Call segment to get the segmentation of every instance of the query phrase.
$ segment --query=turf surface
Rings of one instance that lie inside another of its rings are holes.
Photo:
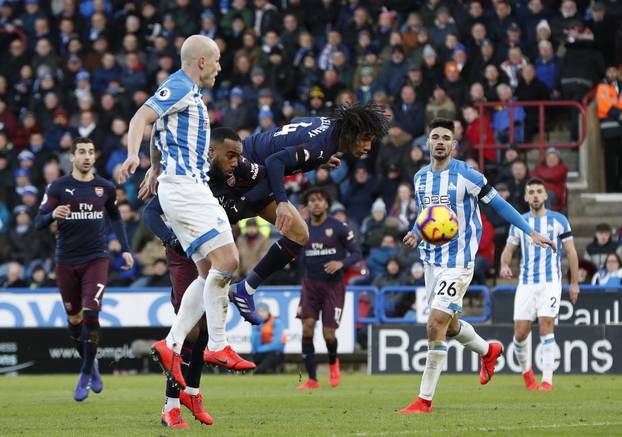
[[[200,426],[185,409],[182,414],[190,423],[189,430],[167,430],[160,425],[159,413],[162,406],[164,376],[104,376],[105,390],[99,395],[92,394],[81,404],[72,400],[72,390],[76,379],[73,375],[0,377],[0,436],[152,436],[180,434],[186,435],[291,437],[350,436],[467,435],[560,435],[605,436],[622,435],[622,376],[556,376],[554,393],[524,391],[520,376],[496,375],[488,386],[480,386],[477,375],[442,375],[432,414],[402,416],[395,412],[416,398],[420,376],[368,376],[360,374],[344,374],[341,387],[334,389],[327,384],[327,375],[320,374],[321,389],[310,392],[297,391],[298,375],[263,376],[241,375],[204,375],[203,392],[209,398],[208,409],[216,421],[212,427]]]

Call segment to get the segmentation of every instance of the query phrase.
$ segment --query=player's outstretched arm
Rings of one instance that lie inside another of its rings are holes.
[[[128,157],[122,165],[119,183],[124,183],[129,177],[129,175],[134,173],[139,164],[139,159],[138,154],[142,140],[144,131],[147,125],[153,124],[158,118],[158,114],[153,109],[146,105],[142,105],[130,121],[128,132]]]
[[[579,263],[578,256],[573,239],[568,239],[563,242],[563,248],[569,263],[570,273],[570,281],[569,292],[570,298],[573,304],[576,304],[579,294]]]
[[[518,212],[515,208],[506,201],[500,195],[495,195],[488,204],[509,223],[520,229],[531,238],[535,245],[542,247],[551,247],[555,253],[557,249],[555,243],[546,237],[541,235],[532,228],[527,222]]]

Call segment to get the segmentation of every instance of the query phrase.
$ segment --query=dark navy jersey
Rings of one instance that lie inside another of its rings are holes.
[[[58,179],[49,185],[43,198],[37,219],[37,227],[41,228],[53,222],[52,213],[58,205],[69,205],[71,213],[66,219],[59,219],[56,249],[56,262],[60,264],[81,264],[95,259],[108,257],[107,244],[108,219],[112,223],[124,250],[128,250],[127,241],[116,203],[116,190],[112,182],[96,175],[93,180],[87,182],[77,181],[71,174]],[[122,235],[118,235],[119,229],[123,230]]]
[[[303,260],[307,276],[317,280],[332,281],[337,281],[341,280],[345,271],[352,265],[360,260],[362,256],[361,248],[352,229],[346,224],[341,222],[330,215],[323,223],[317,226],[308,221],[309,233],[309,238],[304,247]],[[344,262],[344,267],[333,274],[326,273],[323,265],[332,260]]]
[[[283,180],[282,176],[316,169],[319,165],[327,163],[332,155],[338,152],[338,139],[336,138],[334,121],[327,117],[306,117],[294,119],[292,123],[270,131],[249,136],[243,140],[243,155],[251,161],[265,166],[271,189],[277,202],[287,201]],[[254,190],[247,196],[254,201],[260,198]]]
[[[292,123],[279,128],[247,137],[243,141],[243,155],[251,161],[264,165],[267,158],[272,155],[286,149],[290,151],[291,156],[296,158],[297,166],[286,169],[286,174],[291,174],[292,172],[313,170],[318,166],[327,162],[332,154],[338,152],[338,144],[337,139],[333,138],[334,126],[333,120],[327,117],[306,117],[294,119]],[[301,156],[295,156],[300,150]]]

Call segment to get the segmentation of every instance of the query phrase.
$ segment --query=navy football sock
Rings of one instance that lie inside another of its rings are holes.
[[[169,398],[178,399],[180,396],[180,390],[177,385],[174,385],[172,381],[168,379],[167,378],[166,387],[166,397]]]
[[[246,281],[251,288],[255,289],[266,279],[273,273],[282,269],[293,260],[297,258],[303,246],[285,237],[282,237],[272,245],[267,253],[247,276]]]
[[[329,364],[335,364],[335,363],[337,359],[337,350],[338,342],[336,338],[334,340],[330,341],[326,340],[326,344],[328,353],[329,360]]]
[[[97,349],[99,341],[99,332],[100,326],[99,324],[98,311],[86,310],[83,313],[83,323],[81,335],[83,346],[83,360],[81,372],[85,374],[90,374],[92,371],[93,363],[97,353]]]
[[[199,388],[204,363],[203,354],[208,342],[208,335],[207,331],[201,331],[193,346],[191,355],[189,359],[189,364],[184,373],[185,382],[188,387]]]
[[[83,356],[83,345],[81,337],[82,333],[82,322],[74,325],[68,319],[68,328],[70,332],[70,337],[73,342],[76,349],[81,359]]]
[[[316,367],[315,352],[314,348],[313,337],[308,337],[302,336],[302,354],[306,369],[310,379],[317,380]]]

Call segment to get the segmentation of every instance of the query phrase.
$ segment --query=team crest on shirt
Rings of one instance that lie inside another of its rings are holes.
[[[325,229],[325,235],[330,238],[331,236],[332,238],[333,232],[333,228],[329,228]]]
[[[104,193],[104,188],[102,187],[95,187],[95,193],[98,197],[102,197]]]
[[[235,187],[236,181],[236,179],[234,175],[232,175],[226,180],[226,184],[230,187]]]
[[[157,98],[160,100],[166,100],[170,97],[171,93],[169,89],[167,88],[163,88],[157,92]]]

